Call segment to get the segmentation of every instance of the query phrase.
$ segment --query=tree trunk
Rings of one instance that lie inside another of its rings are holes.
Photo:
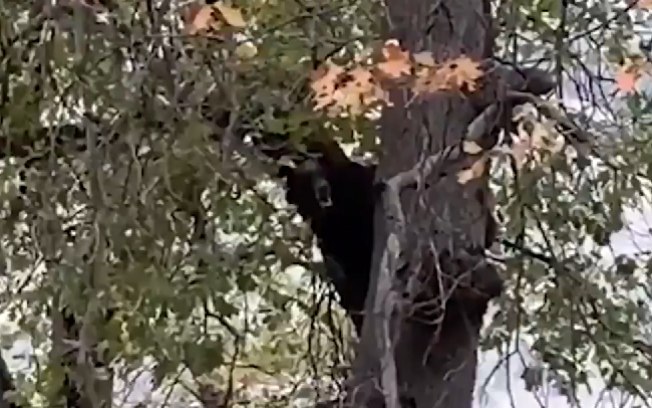
[[[471,408],[476,370],[476,351],[481,323],[488,301],[500,292],[501,283],[495,271],[484,262],[485,236],[491,210],[486,200],[487,178],[483,177],[461,185],[453,173],[431,183],[426,173],[416,187],[400,193],[400,205],[404,215],[404,239],[394,240],[388,205],[376,205],[374,244],[370,289],[366,304],[366,316],[349,395],[352,406],[360,407]],[[458,92],[442,92],[409,102],[412,97],[408,92],[395,91],[390,95],[394,106],[384,110],[380,124],[382,150],[377,173],[377,180],[386,181],[402,172],[406,172],[446,148],[460,143],[470,123],[478,114],[476,108]],[[401,46],[413,53],[430,50],[439,62],[465,54],[477,62],[491,55],[490,5],[484,0],[410,0],[388,0],[389,26],[387,38],[399,40]],[[464,275],[480,273],[487,276],[470,276],[471,281],[488,278],[496,290],[487,296],[469,296],[455,284]],[[416,306],[416,302],[406,302],[406,297],[429,303],[428,310]],[[392,283],[383,282],[383,271],[389,264]],[[396,259],[388,264],[388,253],[393,251]],[[473,269],[476,264],[483,264],[482,271]],[[391,310],[381,306],[390,303]],[[379,298],[389,294],[391,299]]]

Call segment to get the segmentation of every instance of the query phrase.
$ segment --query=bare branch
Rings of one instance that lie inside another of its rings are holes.
[[[396,333],[392,333],[391,328],[393,313],[396,309],[398,295],[393,291],[395,274],[399,266],[400,253],[404,242],[405,220],[399,194],[402,181],[400,177],[390,179],[386,186],[383,196],[383,205],[387,220],[389,232],[386,244],[382,255],[379,276],[377,282],[374,310],[374,318],[380,318],[379,323],[375,325],[377,338],[381,353],[381,384],[385,399],[385,405],[389,408],[400,408],[397,378],[397,371],[393,353],[394,349],[393,342]]]

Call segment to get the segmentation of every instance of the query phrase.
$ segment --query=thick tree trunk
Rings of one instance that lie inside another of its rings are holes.
[[[392,289],[382,281],[383,268],[387,266],[387,252],[393,241],[387,206],[377,205],[370,290],[367,299],[365,321],[349,397],[354,407],[417,407],[471,408],[472,404],[476,367],[476,351],[482,319],[489,297],[465,298],[446,281],[455,280],[468,273],[475,273],[460,258],[478,259],[484,254],[478,249],[484,249],[488,211],[486,200],[480,200],[487,188],[487,179],[483,178],[461,185],[453,174],[430,183],[426,174],[416,188],[402,192],[400,202],[405,215],[405,241],[399,242],[400,260],[393,263]],[[386,180],[414,168],[426,158],[461,141],[477,112],[468,100],[456,92],[440,93],[409,102],[413,95],[397,90],[391,96],[394,106],[383,111],[380,128],[382,149],[377,178]],[[387,0],[389,23],[388,38],[399,39],[401,46],[413,52],[431,51],[439,62],[464,54],[477,61],[489,57],[491,41],[490,17],[486,0]],[[417,298],[430,301],[429,311],[419,310],[415,302],[405,303],[405,292],[416,294],[412,282],[418,282]],[[396,309],[382,315],[384,299],[379,299],[377,291],[401,293],[388,302]],[[384,351],[393,350],[389,359]]]

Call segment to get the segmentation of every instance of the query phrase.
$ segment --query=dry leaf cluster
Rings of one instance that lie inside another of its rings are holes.
[[[370,64],[359,64],[348,68],[329,61],[312,73],[310,85],[313,93],[314,110],[324,110],[331,117],[343,115],[360,115],[378,106],[391,105],[387,91],[394,86],[401,86],[412,91],[415,96],[445,91],[456,91],[473,92],[477,90],[479,81],[483,74],[479,63],[464,55],[438,63],[430,52],[411,53],[402,49],[396,40],[388,40],[382,47],[379,60]],[[184,17],[186,35],[221,38],[228,28],[242,29],[247,25],[240,11],[221,2],[208,5],[202,5],[195,3],[188,8]],[[529,162],[541,164],[544,156],[541,152],[557,153],[564,147],[563,137],[559,142],[558,135],[540,123],[530,121],[529,131],[524,125],[519,126],[518,133],[512,136],[512,143],[509,147],[503,146],[497,150],[513,157],[519,169]],[[479,156],[470,167],[457,173],[459,183],[466,183],[486,173],[486,168],[489,164],[489,152],[483,152],[481,146],[468,141],[463,147],[467,154]],[[647,67],[639,61],[633,59],[628,65],[624,65],[616,78],[620,90],[626,92],[634,89],[636,81]],[[248,50],[247,55],[255,55],[255,51]]]
[[[636,92],[639,79],[645,74],[652,75],[652,64],[645,58],[641,56],[637,56],[626,59],[624,63],[619,67],[614,78],[616,82],[617,90],[625,94]],[[639,9],[652,11],[652,0],[632,0],[627,3],[634,6]]]
[[[222,2],[218,2],[208,5],[203,5],[196,3],[191,4],[187,9],[184,17],[185,27],[184,31],[188,35],[199,35],[209,37],[221,37],[222,32],[228,27],[237,28],[242,28],[246,27],[246,23],[241,12],[237,9],[226,5]]]
[[[404,85],[413,91],[415,95],[452,90],[465,90],[471,92],[476,91],[478,79],[483,75],[478,63],[463,55],[442,63],[437,63],[431,53],[423,52],[411,55],[408,51],[403,51],[396,40],[388,40],[381,49],[382,58],[379,62],[365,66],[361,64],[349,69],[331,62],[312,73],[311,85],[315,110],[325,110],[330,117],[345,114],[358,115],[382,103],[389,104],[387,89],[395,85]]]

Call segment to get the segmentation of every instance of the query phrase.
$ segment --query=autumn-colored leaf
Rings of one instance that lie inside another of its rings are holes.
[[[410,62],[409,53],[406,51],[402,51],[398,43],[394,40],[388,40],[383,47],[382,51],[385,61],[377,64],[377,67],[379,71],[390,78],[399,78],[404,75],[410,75],[412,66]]]
[[[227,26],[238,28],[246,27],[246,23],[243,18],[239,10],[225,5],[220,2],[209,5],[201,5],[197,3],[191,4],[187,9],[184,17],[186,34],[191,35],[207,34],[211,32],[217,32]]]
[[[207,30],[214,24],[215,20],[212,7],[207,5],[202,6],[196,3],[193,3],[187,8],[185,17],[184,19],[186,24],[185,29],[186,33],[190,35],[197,35],[202,31]]]
[[[403,84],[402,78],[411,78],[410,83],[415,94],[431,93],[444,90],[459,90],[464,87],[471,92],[477,88],[476,83],[483,73],[479,68],[479,64],[464,55],[441,65],[436,64],[431,53],[423,52],[411,57],[409,52],[403,51],[394,39],[386,42],[382,50],[385,60],[373,66],[360,65],[350,71],[331,63],[313,72],[311,85],[315,110],[327,109],[330,115],[337,115],[344,111],[354,114],[358,114],[378,103],[390,104],[387,87]],[[390,78],[393,82],[384,80]]]
[[[416,78],[413,89],[416,94],[431,93],[443,90],[447,88],[446,78],[440,72],[436,67],[422,68],[416,71]]]
[[[626,59],[623,64],[619,67],[615,77],[616,85],[618,90],[626,94],[636,91],[638,81],[645,72],[649,73],[651,69],[651,65],[646,59],[641,56],[633,56]]]
[[[617,73],[615,77],[616,84],[619,90],[624,93],[630,93],[635,91],[637,82],[641,75],[637,70],[629,69],[622,67]]]
[[[467,57],[463,56],[452,60],[451,60],[441,66],[429,67],[425,67],[417,70],[414,88],[414,92],[418,94],[449,90],[459,90],[464,86],[471,92],[475,90],[478,79],[482,76],[482,72],[479,68],[479,64]]]
[[[379,86],[375,78],[369,69],[362,66],[358,66],[348,71],[333,63],[321,67],[312,73],[310,85],[313,93],[314,110],[326,109],[331,117],[345,112],[357,115],[361,113],[367,108],[379,102],[388,102],[386,92]]]
[[[640,9],[651,10],[652,10],[652,0],[634,0],[636,4],[636,7]]]
[[[481,157],[472,164],[469,168],[462,170],[457,173],[457,179],[460,184],[465,184],[472,180],[480,177],[485,171],[487,163],[487,157]]]
[[[311,78],[311,88],[314,94],[312,99],[315,103],[314,109],[317,110],[322,109],[336,102],[337,98],[336,92],[336,84],[339,76],[344,73],[344,69],[332,63],[326,66],[322,66],[312,73]]]
[[[364,102],[364,95],[366,95],[373,91],[374,84],[373,77],[369,71],[361,67],[358,67],[348,73],[347,81],[342,85],[341,92],[342,97],[338,102],[341,107],[354,113],[359,113]]]
[[[231,7],[225,5],[220,2],[216,2],[213,6],[219,13],[224,20],[227,25],[238,28],[242,28],[246,27],[246,23],[241,13],[238,9]]]
[[[454,89],[459,89],[466,85],[467,89],[472,92],[476,89],[477,80],[482,76],[482,72],[479,68],[479,64],[476,62],[465,56],[460,56],[460,57],[450,61],[441,69],[441,74],[446,76],[447,80],[446,82]]]
[[[380,89],[376,83],[373,76],[369,70],[362,67],[356,67],[348,73],[347,81],[344,84],[341,89],[342,98],[338,101],[341,108],[354,114],[360,114],[363,107],[367,107],[378,101],[382,98],[382,93],[378,92]]]

